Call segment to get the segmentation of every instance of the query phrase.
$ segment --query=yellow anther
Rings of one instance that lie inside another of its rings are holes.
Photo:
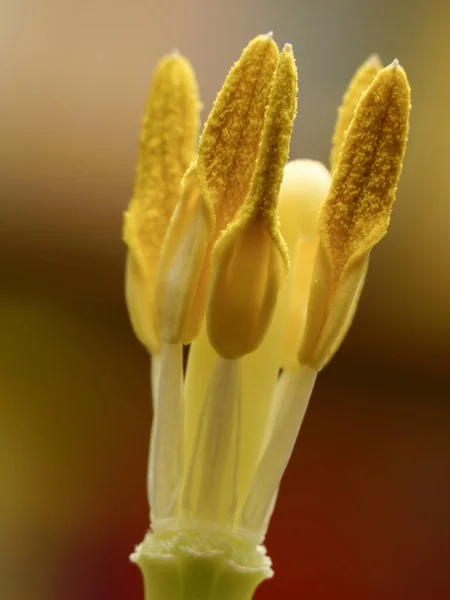
[[[407,137],[410,107],[410,91],[406,76],[396,60],[393,64],[380,71],[360,100],[346,135],[327,199],[321,211],[319,222],[320,240],[310,293],[305,333],[299,353],[299,361],[320,370],[336,351],[350,324],[349,314],[354,311],[366,271],[370,250],[386,233],[403,161]]]
[[[134,191],[127,211],[124,216],[123,238],[129,249],[126,278],[126,294],[129,313],[137,337],[153,354],[159,350],[160,340],[154,316],[154,287],[161,249],[171,216],[180,195],[182,177],[194,157],[199,118],[199,105],[197,87],[194,73],[188,61],[176,52],[160,61],[154,73],[142,126]]]
[[[253,351],[261,342],[270,323],[281,283],[289,268],[289,258],[286,245],[281,235],[276,211],[283,172],[287,160],[291,133],[296,110],[297,82],[297,73],[291,46],[286,45],[279,58],[264,119],[264,128],[249,191],[243,203],[228,226],[220,235],[214,247],[212,256],[214,272],[209,298],[207,317],[208,336],[215,350],[225,358],[234,358]],[[239,152],[247,156],[247,146],[242,146]]]
[[[211,113],[205,125],[199,144],[197,164],[200,190],[206,201],[212,205],[216,221],[216,237],[228,224],[243,203],[249,191],[257,157],[264,125],[264,118],[273,79],[279,56],[278,48],[270,35],[263,35],[255,38],[244,50],[240,58],[232,68],[216,100]]]
[[[156,280],[155,299],[155,308],[161,339],[169,343],[182,342],[188,344],[198,334],[203,316],[209,280],[208,259],[208,250],[214,227],[214,218],[208,205],[201,196],[198,187],[195,162],[194,162],[183,177],[182,192],[180,198],[171,220],[161,253],[161,257]]]
[[[410,91],[404,70],[396,62],[380,72],[361,100],[349,130],[327,200],[322,210],[320,222],[320,233],[338,272],[338,266],[347,262],[353,254],[364,254],[386,233],[403,161],[407,137],[410,106]]]
[[[357,71],[351,81],[345,94],[341,105],[338,111],[338,116],[335,127],[332,144],[332,149],[330,161],[331,172],[333,172],[337,165],[345,134],[353,118],[354,112],[363,92],[366,91],[373,80],[382,67],[382,64],[377,54],[373,54],[365,61]]]
[[[280,54],[270,34],[254,38],[231,70],[216,100],[200,139],[197,159],[186,174],[185,189],[173,217],[163,248],[157,287],[157,309],[162,338],[168,342],[182,341],[188,344],[198,333],[203,319],[212,271],[212,263],[216,264],[223,236],[252,227],[246,239],[239,242],[239,260],[233,264],[244,272],[257,261],[268,260],[272,266],[264,281],[248,281],[247,292],[236,287],[233,302],[228,305],[228,315],[234,312],[237,320],[243,308],[240,298],[257,295],[252,302],[265,307],[260,309],[268,314],[272,311],[279,285],[270,279],[278,280],[280,267],[271,246],[275,247],[287,266],[288,258],[278,227],[275,212],[282,172],[286,160],[296,101],[296,71],[291,49],[287,48]],[[245,246],[246,257],[254,254],[249,264],[241,253]],[[217,315],[216,295],[211,292],[215,308],[212,314]],[[216,273],[216,292],[220,284]],[[223,324],[228,318],[223,314]]]

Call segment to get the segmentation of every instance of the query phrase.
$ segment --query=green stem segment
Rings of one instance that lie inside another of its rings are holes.
[[[145,590],[145,600],[251,600],[256,589],[263,580],[272,577],[271,560],[266,556],[264,546],[256,546],[233,537],[212,532],[202,532],[189,530],[158,533],[148,533],[144,540],[130,557],[139,567],[143,574]]]

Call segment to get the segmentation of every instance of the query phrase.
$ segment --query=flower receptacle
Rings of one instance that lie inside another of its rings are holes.
[[[255,546],[233,537],[206,531],[183,530],[161,533],[149,533],[131,556],[131,560],[139,566],[143,575],[145,590],[145,600],[251,600],[256,589],[261,582],[272,577],[271,562],[262,546]]]

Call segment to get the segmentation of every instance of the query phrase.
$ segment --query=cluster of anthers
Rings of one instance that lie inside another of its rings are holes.
[[[296,160],[286,164],[297,99],[297,72],[290,44],[280,51],[270,35],[262,35],[251,41],[227,76],[197,143],[200,105],[194,73],[187,60],[176,52],[162,59],[154,73],[142,128],[134,193],[124,219],[124,239],[128,249],[126,272],[126,298],[133,329],[152,356],[153,419],[148,477],[151,529],[132,557],[143,570],[148,598],[189,599],[250,598],[259,581],[271,575],[270,562],[261,546],[275,502],[280,482],[293,449],[317,375],[338,349],[352,321],[365,279],[371,248],[385,235],[404,157],[410,107],[410,91],[405,73],[396,60],[384,69],[375,55],[369,58],[355,74],[340,108],[333,141],[330,169],[312,160]],[[186,368],[182,350],[189,345]]]

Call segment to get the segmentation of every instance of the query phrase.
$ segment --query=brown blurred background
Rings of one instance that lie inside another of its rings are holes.
[[[339,355],[320,377],[280,498],[267,541],[277,576],[258,591],[258,598],[441,600],[450,597],[450,393],[450,79],[450,4],[443,0],[362,2],[358,0],[209,1],[1,0],[0,9],[0,600],[138,600],[143,598],[139,573],[126,559],[134,544],[140,541],[147,526],[145,475],[150,416],[148,358],[132,336],[123,301],[124,246],[121,242],[121,216],[131,192],[139,124],[153,66],[161,55],[177,46],[196,67],[206,114],[229,68],[252,36],[273,29],[278,43],[293,42],[300,74],[299,110],[290,156],[327,160],[336,110],[353,70],[374,50],[387,62],[398,56],[409,76],[413,92],[410,145],[389,234],[373,254],[370,273],[354,325]]]

